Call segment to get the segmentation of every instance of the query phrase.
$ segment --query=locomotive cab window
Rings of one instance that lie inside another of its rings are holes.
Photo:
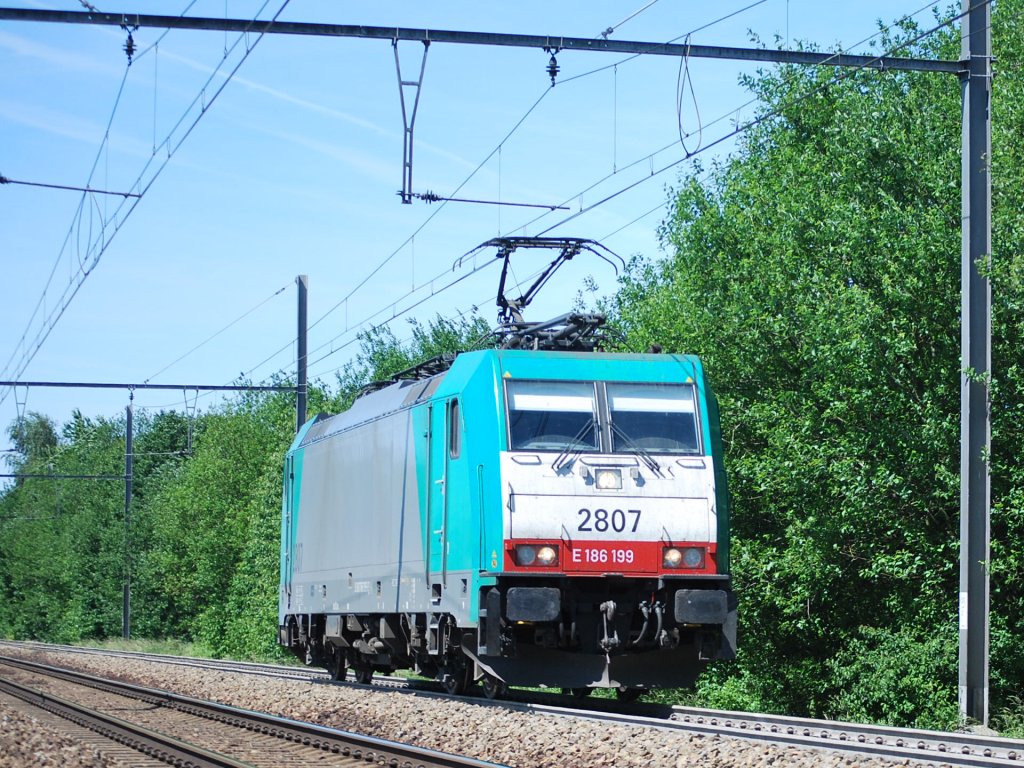
[[[460,416],[459,401],[453,398],[448,405],[449,437],[449,457],[453,459],[459,458],[460,454],[460,425],[459,420]]]
[[[515,450],[560,451],[570,447],[586,450],[598,450],[598,434],[595,417],[595,389],[593,383],[556,381],[509,381],[507,387],[510,449]]]
[[[612,452],[648,451],[654,453],[699,453],[699,433],[693,385],[677,384],[618,384],[608,383],[607,391],[611,422]]]

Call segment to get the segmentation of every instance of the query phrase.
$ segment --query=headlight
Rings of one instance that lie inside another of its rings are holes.
[[[597,469],[595,475],[595,484],[597,489],[605,490],[622,489],[622,479],[620,469]]]
[[[549,566],[556,565],[558,561],[558,552],[556,547],[546,545],[541,547],[537,550],[536,557],[537,561],[540,565]]]
[[[684,567],[688,569],[700,569],[704,567],[705,555],[705,551],[703,547],[687,547],[682,549],[674,547],[666,547],[663,551],[663,567],[668,568],[677,568]]]
[[[683,564],[688,568],[698,569],[704,567],[704,548],[700,547],[692,547],[683,549]]]
[[[520,566],[556,566],[558,562],[558,550],[557,545],[517,544],[514,550],[516,564]]]
[[[531,545],[517,545],[515,549],[516,559],[517,563],[522,566],[528,566],[534,564],[537,558],[537,552],[535,547]]]

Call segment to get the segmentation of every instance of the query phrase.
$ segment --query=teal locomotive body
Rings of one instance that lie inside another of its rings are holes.
[[[439,679],[455,693],[480,680],[490,696],[511,685],[634,690],[690,684],[709,660],[735,655],[736,604],[729,577],[729,510],[716,402],[698,358],[681,355],[496,349],[459,354],[444,371],[396,381],[361,396],[346,413],[315,419],[301,428],[286,458],[281,538],[279,642],[303,658],[343,678],[350,667],[364,683],[375,673],[407,668]]]

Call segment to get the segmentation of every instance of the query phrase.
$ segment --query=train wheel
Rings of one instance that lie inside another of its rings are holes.
[[[367,663],[360,661],[352,665],[356,682],[363,684],[369,684],[371,683],[374,672],[373,668]]]
[[[450,695],[462,695],[472,683],[472,667],[462,663],[457,662],[454,662],[441,668],[439,678],[442,685],[446,692]]]
[[[347,663],[344,651],[340,650],[335,650],[329,663],[328,672],[331,680],[336,681],[345,681],[347,674]]]
[[[507,686],[503,681],[489,674],[485,673],[482,682],[483,691],[486,698],[492,700],[497,700],[503,698],[507,692]]]

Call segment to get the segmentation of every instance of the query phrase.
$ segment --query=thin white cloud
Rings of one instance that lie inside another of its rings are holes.
[[[254,126],[253,128],[272,138],[291,143],[335,160],[377,181],[384,182],[393,181],[396,174],[394,163],[378,160],[361,151],[349,149],[339,145],[318,140],[305,135]]]
[[[372,122],[348,113],[297,97],[283,91],[269,87],[238,75],[234,75],[232,82],[255,91],[268,95],[275,99],[369,130],[382,135],[389,135],[393,133]],[[214,68],[206,64],[172,52],[161,51],[161,57],[170,59],[202,73],[209,74],[214,73]],[[222,69],[222,73],[226,74],[226,70]]]
[[[92,72],[108,74],[117,74],[122,71],[118,68],[106,65],[94,57],[84,56],[73,51],[42,44],[32,40],[0,30],[0,47],[9,51],[15,55],[42,61],[53,67],[70,69],[79,72]]]
[[[61,137],[88,144],[94,147],[98,146],[104,137],[105,129],[98,123],[45,107],[0,98],[0,120],[14,123]],[[152,153],[152,148],[135,139],[119,135],[111,135],[110,146],[112,151],[148,158]]]
[[[375,123],[343,111],[297,97],[284,91],[267,86],[236,74],[232,82],[275,99],[315,113],[323,115],[372,132],[378,135],[398,140],[402,138],[402,131],[383,127]],[[444,159],[468,169],[473,168],[477,165],[454,153],[427,142],[417,141],[416,148],[436,155]],[[205,64],[172,52],[161,52],[161,56],[169,58],[195,70],[209,75],[215,69]]]

